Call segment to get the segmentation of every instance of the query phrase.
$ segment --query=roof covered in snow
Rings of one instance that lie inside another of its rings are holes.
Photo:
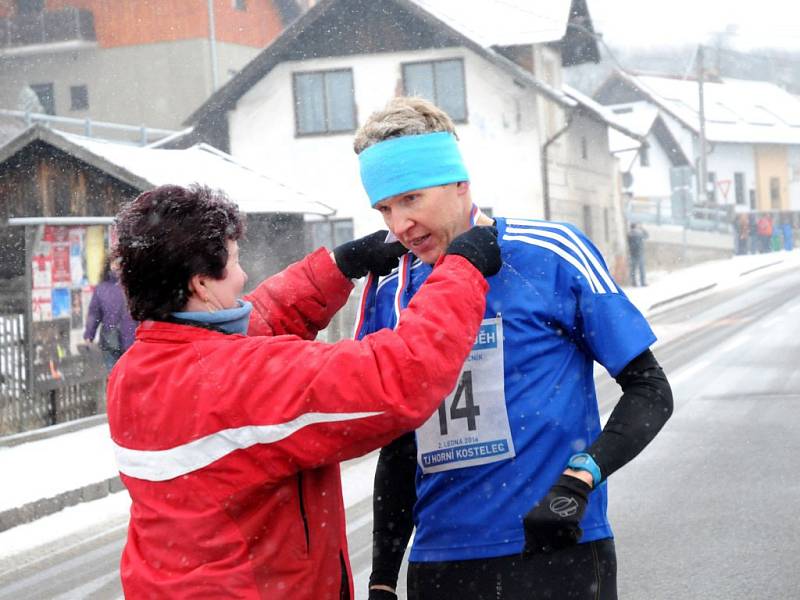
[[[573,102],[561,92],[503,55],[499,49],[509,46],[545,43],[561,43],[563,60],[566,65],[598,60],[599,52],[585,0],[551,0],[547,2],[532,2],[526,0],[384,0],[379,9],[387,15],[393,8],[412,15],[421,28],[435,32],[427,41],[431,47],[465,46],[507,72],[522,84],[531,87],[564,106],[575,106]],[[214,118],[235,107],[237,101],[281,62],[333,55],[385,52],[411,48],[419,42],[420,31],[403,31],[380,29],[369,19],[378,20],[374,11],[365,11],[364,0],[320,0],[283,32],[266,48],[211,96],[185,120],[187,125]],[[317,43],[317,36],[324,38],[324,44]],[[354,47],[342,47],[350,40]]]
[[[569,19],[570,0],[550,0],[546,2],[532,2],[526,0],[426,0],[412,0],[434,16],[445,22],[465,36],[477,42],[484,47],[545,43],[557,41],[564,37]]]
[[[753,143],[800,144],[800,100],[776,85],[767,82],[724,78],[717,81],[706,81],[703,87],[706,137],[709,141],[725,143]],[[643,94],[694,132],[699,132],[699,97],[697,81],[648,75],[635,75],[619,72],[618,77],[639,90]]]
[[[205,144],[199,144],[186,149],[161,149],[136,146],[59,132],[40,126],[33,126],[0,149],[0,162],[4,162],[34,141],[43,141],[100,169],[140,190],[144,190],[165,184],[188,185],[197,183],[224,191],[243,213],[303,213],[330,215],[335,212],[331,207],[313,200],[302,192],[289,187],[269,176],[246,166],[229,155]]]

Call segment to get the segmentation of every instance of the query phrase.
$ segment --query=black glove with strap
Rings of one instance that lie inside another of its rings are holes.
[[[589,494],[592,490],[591,486],[577,478],[563,473],[549,491],[525,516],[523,520],[526,541],[523,555],[547,554],[577,544],[583,533],[579,525],[587,507]]]
[[[471,262],[486,278],[496,274],[502,266],[502,262],[499,245],[497,240],[498,232],[495,226],[476,226],[454,238],[447,249],[445,254],[453,254],[462,256]]]
[[[363,237],[337,246],[333,252],[335,261],[342,274],[351,279],[364,277],[369,271],[379,275],[387,275],[398,265],[399,257],[407,252],[400,242],[384,243],[388,234],[388,230],[380,230]]]

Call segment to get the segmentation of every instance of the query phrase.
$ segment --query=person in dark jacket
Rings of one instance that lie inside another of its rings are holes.
[[[630,278],[632,286],[646,286],[645,259],[644,245],[649,236],[648,232],[641,226],[635,223],[631,223],[628,235],[628,242],[630,262]],[[638,274],[638,285],[637,282],[637,272]]]
[[[111,369],[122,355],[133,343],[137,322],[133,320],[128,310],[124,293],[110,259],[106,258],[101,281],[95,289],[89,306],[84,334],[84,340],[92,344],[100,328],[99,343],[107,370]]]

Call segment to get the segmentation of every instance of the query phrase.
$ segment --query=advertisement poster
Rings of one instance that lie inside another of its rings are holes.
[[[65,318],[70,318],[71,314],[71,300],[70,289],[61,287],[63,288],[52,288],[52,319]]]
[[[69,254],[71,281],[72,287],[81,287],[84,283],[85,273],[83,255],[83,249],[85,234],[85,227],[69,227]]]
[[[83,329],[84,325],[83,312],[82,289],[71,289],[70,291],[71,299],[70,325],[72,329]]]
[[[52,308],[51,289],[34,289],[32,292],[32,303],[33,321],[45,321],[52,320]]]
[[[97,226],[90,226],[86,228],[85,247],[85,254],[86,274],[89,284],[94,286],[98,284],[102,276],[103,264],[105,257],[105,227],[101,225]]]
[[[69,287],[71,283],[70,266],[70,253],[69,230],[67,227],[53,227],[52,239],[53,238],[51,251],[52,255],[52,284],[56,287]]]
[[[50,290],[52,283],[52,260],[50,256],[38,255],[33,257],[33,279],[33,289],[39,289]]]

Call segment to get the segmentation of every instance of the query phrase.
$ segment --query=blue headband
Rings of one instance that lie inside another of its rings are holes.
[[[369,147],[359,154],[361,180],[373,207],[382,200],[401,193],[424,188],[470,180],[459,151],[455,136],[447,131],[427,134],[404,136],[387,140]]]

